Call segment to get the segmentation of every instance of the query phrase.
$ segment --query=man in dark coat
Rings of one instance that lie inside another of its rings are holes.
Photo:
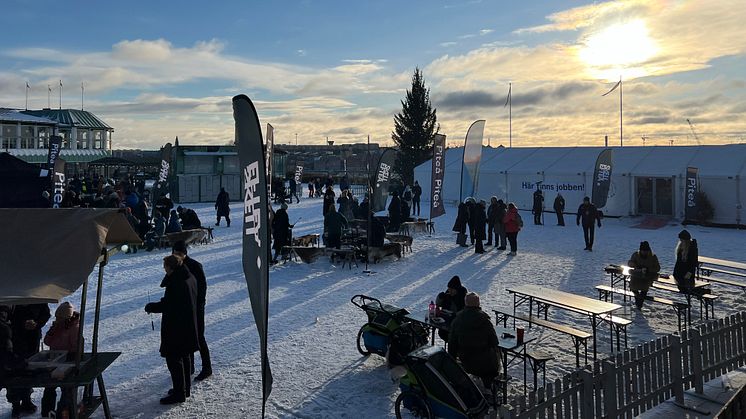
[[[454,358],[458,358],[465,371],[481,378],[486,388],[490,388],[494,379],[500,374],[500,359],[498,351],[498,341],[494,326],[488,315],[480,309],[479,295],[470,291],[465,298],[465,308],[457,314],[450,326],[448,351]]]
[[[507,206],[502,199],[497,199],[496,220],[496,232],[495,245],[498,250],[506,250],[508,241],[507,240],[507,233],[505,228],[504,219],[507,212]],[[499,239],[499,246],[498,243],[498,237]]]
[[[371,221],[372,225],[371,230],[371,247],[383,247],[385,239],[386,231],[384,224],[378,218],[371,216]]]
[[[486,203],[484,200],[480,200],[479,204],[475,206],[474,228],[475,240],[475,253],[480,254],[484,253],[483,241],[486,237],[485,230],[487,220],[486,209]]]
[[[164,269],[166,274],[161,284],[165,289],[163,298],[158,302],[148,303],[145,307],[146,313],[162,313],[160,355],[165,358],[172,379],[173,387],[171,393],[160,400],[161,404],[169,404],[182,403],[190,396],[191,382],[190,354],[199,349],[199,343],[196,308],[197,298],[197,289],[196,280],[183,263],[182,259],[175,255],[170,255],[164,258]]]
[[[412,188],[413,202],[412,211],[412,215],[416,214],[419,218],[420,214],[420,204],[422,192],[422,189],[418,182],[416,179]]]
[[[439,293],[436,299],[436,305],[451,312],[456,313],[465,308],[465,298],[468,291],[462,284],[458,275],[456,275],[451,278],[447,284],[447,291]]]
[[[401,222],[402,211],[401,206],[401,201],[399,197],[399,193],[397,191],[393,191],[391,201],[388,206],[389,220],[389,227],[388,231],[395,232],[399,231],[400,226]]]
[[[326,216],[329,211],[330,207],[335,207],[335,193],[331,187],[326,189],[323,198],[323,203],[322,216]]]
[[[533,201],[532,212],[534,216],[534,225],[542,225],[541,218],[542,214],[544,205],[544,198],[541,190],[537,188],[537,189],[533,194]]]
[[[201,229],[201,222],[198,217],[196,213],[193,209],[188,209],[180,206],[176,208],[181,220],[182,230]]]
[[[222,187],[216,199],[215,205],[216,213],[216,218],[217,220],[215,226],[220,226],[221,217],[225,217],[227,225],[229,228],[231,223],[229,215],[230,211],[230,198],[224,187]]]
[[[586,246],[584,250],[592,251],[592,247],[594,242],[594,238],[595,226],[601,227],[601,218],[598,210],[595,205],[590,202],[590,198],[586,196],[583,201],[578,210],[576,224],[581,226],[581,220],[583,229],[585,242]]]
[[[326,247],[339,249],[341,246],[341,242],[342,230],[348,227],[348,223],[345,217],[336,211],[333,204],[324,218],[324,229],[327,234]]]
[[[493,196],[491,199],[490,204],[487,210],[487,223],[488,227],[487,234],[487,241],[486,245],[488,246],[492,245],[493,235],[495,239],[495,246],[497,247],[499,242],[498,241],[497,227],[496,225],[498,221],[497,215],[498,209],[498,202],[497,197]]]
[[[457,244],[463,247],[469,247],[466,244],[466,234],[467,224],[469,217],[469,211],[468,206],[466,202],[461,202],[458,207],[457,216],[452,231],[457,232]]]
[[[172,200],[168,196],[164,195],[159,198],[155,204],[156,209],[160,211],[163,216],[168,219],[170,211],[172,210],[174,206]]]
[[[469,232],[471,244],[474,245],[476,241],[476,233],[478,205],[475,199],[470,196],[467,200],[467,205],[469,216],[467,219],[467,227]]]
[[[202,365],[202,369],[195,379],[197,381],[201,381],[211,376],[212,372],[210,353],[205,336],[205,313],[207,284],[206,277],[202,264],[194,259],[188,256],[188,247],[184,241],[177,241],[172,248],[172,254],[183,258],[183,263],[194,277],[197,285],[197,300],[196,304],[197,320],[197,325],[199,341],[199,349]],[[194,365],[194,353],[190,353],[190,372],[193,374],[195,370]]]
[[[555,199],[553,204],[553,208],[556,213],[557,219],[557,226],[565,226],[563,212],[565,208],[565,200],[559,192]]]
[[[277,263],[278,256],[280,256],[284,247],[290,245],[289,234],[289,230],[290,226],[289,221],[289,217],[287,212],[288,204],[282,203],[280,209],[276,211],[271,224],[272,234],[274,241],[272,246],[275,251],[272,263]]]
[[[13,354],[19,358],[26,359],[39,352],[39,348],[42,335],[41,331],[51,316],[47,303],[42,304],[15,305],[10,316],[10,320],[12,331]],[[32,388],[13,388],[7,390],[6,398],[12,405],[12,410],[20,414],[25,413],[33,413],[38,409],[31,401]]]
[[[291,176],[289,179],[289,189],[290,193],[289,198],[290,203],[292,203],[292,199],[294,196],[297,202],[295,203],[299,203],[299,198],[297,192],[297,185],[294,177]]]
[[[697,241],[691,237],[691,235],[687,230],[683,230],[678,235],[679,241],[675,250],[676,259],[673,272],[674,278],[680,291],[686,293],[691,293],[695,292],[694,283],[696,276],[696,272],[698,265],[698,248]]]

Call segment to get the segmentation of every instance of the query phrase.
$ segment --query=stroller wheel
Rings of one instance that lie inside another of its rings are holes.
[[[431,409],[427,401],[418,393],[411,391],[403,391],[397,398],[395,404],[395,412],[397,419],[408,418],[424,418],[431,419],[433,416]]]
[[[356,343],[357,349],[361,354],[365,356],[370,355],[371,351],[368,350],[365,346],[365,344],[363,340],[363,334],[365,326],[363,326],[359,331],[357,337],[357,341]]]

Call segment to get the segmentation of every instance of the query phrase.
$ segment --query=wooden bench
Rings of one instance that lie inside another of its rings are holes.
[[[703,276],[709,277],[713,272],[730,275],[740,277],[746,277],[746,274],[739,272],[713,267],[706,265],[702,265],[699,269]]]
[[[576,366],[580,366],[579,357],[580,346],[582,343],[585,353],[585,362],[587,365],[588,359],[588,353],[587,342],[593,335],[590,333],[579,330],[566,325],[556,323],[536,317],[508,313],[497,310],[493,310],[496,317],[496,324],[503,323],[503,326],[507,327],[507,318],[514,318],[514,325],[516,320],[521,320],[529,323],[529,327],[533,324],[568,335],[571,337],[576,353]]]
[[[725,285],[740,287],[742,291],[746,292],[746,283],[741,282],[725,278],[709,276],[700,276],[696,279],[713,283],[717,283]]]
[[[704,310],[705,319],[709,319],[709,314],[711,311],[714,319],[714,303],[718,298],[718,296],[713,294],[708,293],[703,295],[693,294],[700,302],[700,320],[702,317],[702,313]],[[669,285],[666,283],[655,281],[651,287],[659,290],[671,292],[680,294],[684,294],[678,287]]]
[[[533,377],[534,391],[538,390],[538,381],[537,379],[539,370],[542,372],[542,387],[546,387],[546,363],[554,359],[552,355],[540,350],[526,350],[526,358],[533,373]]]
[[[659,297],[647,295],[645,299],[646,301],[650,301],[671,307],[676,312],[678,321],[678,329],[680,333],[682,330],[682,314],[684,320],[683,325],[691,324],[691,320],[688,315],[689,313],[689,304],[674,301]],[[635,297],[633,292],[618,288],[614,288],[604,285],[599,285],[595,287],[599,294],[599,299],[603,299],[604,301],[608,301],[610,294],[617,294]]]

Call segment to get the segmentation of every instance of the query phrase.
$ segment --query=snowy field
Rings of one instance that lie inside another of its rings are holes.
[[[459,275],[465,287],[482,295],[482,306],[490,315],[492,309],[510,309],[512,302],[506,287],[531,283],[596,298],[595,285],[609,283],[602,267],[609,263],[624,264],[642,240],[648,240],[659,257],[664,272],[672,272],[674,248],[681,225],[671,224],[655,231],[632,228],[640,219],[605,219],[592,253],[585,252],[581,228],[575,226],[574,217],[566,216],[567,227],[555,226],[554,214],[546,214],[546,226],[532,226],[530,213],[521,212],[526,225],[518,238],[518,254],[515,258],[493,249],[482,255],[475,255],[472,248],[457,247],[452,229],[456,208],[447,207],[448,214],[437,219],[435,235],[416,234],[412,253],[397,261],[389,259],[373,266],[374,275],[363,275],[364,264],[351,270],[331,265],[325,257],[312,264],[293,262],[272,267],[270,273],[269,349],[275,385],[267,406],[269,418],[392,418],[398,387],[391,379],[381,356],[362,357],[355,348],[356,335],[367,316],[349,302],[354,294],[365,294],[414,312],[422,312],[453,275]],[[120,358],[104,373],[113,416],[123,418],[259,418],[261,409],[259,344],[241,266],[240,203],[232,204],[233,226],[216,228],[214,243],[190,248],[190,256],[203,263],[208,280],[206,335],[212,353],[214,376],[192,386],[192,397],[184,404],[166,408],[158,403],[171,386],[164,359],[159,356],[159,316],[153,315],[157,331],[151,331],[151,317],[142,310],[148,300],[161,298],[162,260],[167,250],[116,255],[107,268],[101,317],[100,351],[122,351]],[[619,315],[633,320],[628,329],[631,346],[676,331],[676,316],[669,308],[647,303],[641,314],[630,309],[629,302]],[[746,262],[746,231],[693,227],[689,228],[703,255]],[[532,328],[540,346],[557,357],[548,364],[547,379],[554,379],[574,369],[574,353],[569,337]],[[291,224],[301,217],[294,230],[295,236],[321,232],[321,199],[303,199],[288,210]],[[720,296],[715,308],[717,317],[746,308],[746,296],[736,289],[715,285],[712,292]],[[552,318],[589,331],[588,320],[555,310]],[[211,204],[193,205],[205,225],[214,224],[214,211]],[[599,358],[609,351],[608,332],[600,327]],[[92,302],[86,314],[88,341],[92,335]],[[95,296],[95,269],[91,277],[90,302]],[[2,405],[0,416],[9,417],[9,404]],[[80,291],[69,299],[78,307]],[[40,403],[41,389],[33,393],[35,403]]]

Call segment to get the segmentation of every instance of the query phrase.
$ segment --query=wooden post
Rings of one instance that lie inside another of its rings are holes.
[[[672,384],[672,390],[676,404],[680,405],[684,405],[684,383],[682,369],[682,358],[681,337],[672,334],[669,338],[671,342],[670,357],[670,361],[671,363],[670,368]]]
[[[605,359],[602,364],[603,366],[603,397],[605,417],[612,418],[617,418],[617,369],[615,364]]]
[[[584,369],[579,372],[582,383],[581,394],[582,401],[581,414],[582,419],[594,419],[594,408],[593,385],[593,374]]]

